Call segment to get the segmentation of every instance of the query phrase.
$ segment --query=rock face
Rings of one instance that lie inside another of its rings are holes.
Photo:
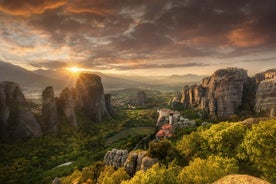
[[[78,79],[76,83],[76,100],[77,108],[83,111],[91,120],[96,122],[100,122],[104,116],[110,117],[110,115],[106,108],[105,101],[103,85],[102,84],[101,79],[98,75],[94,74],[89,74],[83,73],[81,74],[80,74]]]
[[[182,91],[182,97],[181,101],[186,108],[193,108],[195,107],[207,111],[211,115],[225,118],[229,117],[235,113],[238,109],[242,102],[242,98],[244,93],[244,87],[249,79],[247,73],[244,69],[234,68],[229,68],[227,69],[221,69],[216,71],[212,76],[204,78],[201,85],[195,85],[191,87],[185,86]]]
[[[116,168],[118,168],[124,166],[124,164],[128,156],[128,152],[129,151],[125,150],[112,149],[112,150],[107,152],[104,157],[104,161],[107,165],[112,166]]]
[[[158,162],[158,159],[149,157],[148,156],[144,156],[146,157],[143,157],[141,165],[141,170],[145,171],[144,172],[151,168],[154,164]]]
[[[78,127],[78,125],[75,112],[75,103],[74,92],[67,88],[65,88],[61,93],[59,98],[58,107],[64,114],[67,119],[69,124],[75,127]]]
[[[27,106],[27,102],[24,96],[19,87],[19,85],[13,82],[1,82],[0,85],[0,137],[7,138],[19,138],[34,137],[38,137],[42,135],[41,127],[40,126]]]
[[[139,91],[137,94],[136,98],[135,99],[135,104],[138,105],[144,105],[146,100],[146,95],[144,91]]]
[[[232,184],[236,183],[245,184],[268,184],[270,183],[266,181],[259,178],[258,178],[251,176],[247,175],[243,175],[233,174],[234,175],[229,175],[222,178],[215,182],[213,183],[216,184]]]
[[[141,169],[142,163],[143,158],[146,157],[147,153],[146,151],[142,151],[138,152],[137,151],[134,151],[130,152],[125,163],[124,164],[125,169],[127,173],[131,176],[133,176],[135,173]]]
[[[271,117],[275,116],[276,104],[276,69],[272,70],[269,70],[260,74],[257,74],[256,77],[256,81],[259,82],[257,89],[256,95],[255,106],[255,110],[256,112],[260,112],[262,111],[266,113],[266,114],[270,114]]]
[[[42,117],[46,131],[51,132],[57,132],[58,130],[58,116],[56,103],[54,93],[53,87],[49,86],[43,91],[42,96],[43,103],[42,106]]]

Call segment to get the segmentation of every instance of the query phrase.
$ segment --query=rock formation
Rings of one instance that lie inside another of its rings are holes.
[[[43,91],[42,96],[42,117],[44,124],[44,129],[49,132],[57,132],[58,130],[58,116],[56,103],[54,93],[53,87],[49,86]]]
[[[156,158],[152,158],[148,156],[144,156],[146,157],[143,157],[141,165],[141,170],[145,171],[144,172],[151,168],[155,163],[158,163],[158,159]]]
[[[257,178],[252,176],[246,175],[235,174],[231,175],[228,175],[220,179],[213,183],[216,184],[232,184],[236,183],[245,184],[268,184],[270,183],[266,181],[259,178]]]
[[[259,82],[257,89],[256,95],[255,106],[255,111],[258,112],[264,112],[272,117],[275,116],[276,104],[276,69],[272,70],[269,70],[260,74],[257,74],[255,77],[257,82]]]
[[[185,86],[182,91],[182,97],[181,101],[186,108],[193,108],[195,107],[207,111],[210,115],[227,118],[234,114],[238,109],[242,102],[242,98],[244,91],[244,87],[249,78],[246,71],[244,69],[234,68],[230,68],[226,69],[221,69],[216,71],[212,76],[204,78],[201,85],[196,85],[189,87]]]
[[[0,85],[0,137],[7,138],[19,138],[34,137],[38,137],[42,135],[41,127],[40,126],[34,117],[27,105],[27,102],[24,96],[19,87],[19,85],[13,82],[1,82]]]
[[[81,74],[80,74],[78,79],[76,83],[76,100],[77,108],[84,112],[92,121],[96,122],[100,122],[103,116],[104,117],[105,116],[110,117],[110,115],[106,108],[105,101],[103,85],[102,84],[101,79],[98,75],[94,74],[89,74],[83,73]]]
[[[125,169],[127,173],[131,176],[132,176],[138,171],[141,169],[142,163],[143,158],[147,155],[147,152],[145,151],[134,151],[130,152],[127,158],[127,159],[124,164]]]
[[[118,168],[124,166],[124,164],[128,156],[128,152],[129,151],[125,150],[112,149],[112,150],[107,152],[104,157],[104,161],[107,165],[112,166],[116,168]]]
[[[112,150],[107,152],[104,157],[104,161],[106,165],[112,166],[115,168],[124,167],[127,173],[131,176],[133,176],[137,171],[141,170],[145,171],[150,168],[154,164],[158,162],[157,158],[152,158],[147,156],[147,151],[133,151],[129,153],[127,152],[129,151],[125,150],[112,149]]]
[[[66,88],[64,89],[63,89],[60,95],[58,102],[58,107],[64,114],[67,119],[69,124],[75,127],[78,127],[78,125],[75,112],[75,102],[76,104],[74,97],[73,91],[67,88]]]
[[[135,105],[144,105],[146,100],[146,95],[144,91],[139,91],[137,94],[136,98],[135,99]]]

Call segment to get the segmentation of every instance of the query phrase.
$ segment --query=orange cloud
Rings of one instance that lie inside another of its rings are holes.
[[[100,0],[87,1],[81,0],[77,0],[69,2],[66,7],[66,11],[73,13],[91,13],[101,15],[111,14],[115,13],[115,9],[108,2]]]
[[[19,0],[7,0],[1,3],[0,4],[0,12],[3,12],[7,14],[18,16],[30,16],[36,14],[41,14],[45,12],[46,10],[51,9],[55,9],[62,6],[66,3],[66,0],[25,0],[27,1]]]
[[[265,43],[267,39],[267,36],[263,35],[259,35],[254,32],[251,30],[247,28],[237,28],[229,33],[227,37],[232,45],[234,45],[238,47],[249,47],[261,45]]]

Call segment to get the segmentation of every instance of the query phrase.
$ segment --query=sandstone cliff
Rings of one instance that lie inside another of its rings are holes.
[[[260,112],[262,111],[271,116],[275,116],[276,104],[276,71],[275,74],[273,78],[270,78],[270,77],[263,80],[258,84],[256,95],[255,106],[255,110],[256,112]]]
[[[1,82],[0,85],[0,137],[9,138],[17,138],[34,137],[38,137],[42,135],[41,127],[40,126],[34,117],[27,105],[27,102],[24,96],[19,87],[19,85],[13,82]]]
[[[75,112],[75,103],[74,92],[67,88],[66,88],[64,89],[63,89],[58,100],[58,107],[64,114],[69,124],[75,127],[78,127],[78,125]]]
[[[78,79],[76,83],[76,102],[77,108],[84,112],[92,121],[96,122],[100,122],[102,118],[102,117],[107,116],[105,117],[110,117],[110,115],[106,107],[105,102],[104,91],[101,79],[98,75],[94,74],[89,74],[83,73],[81,74],[80,74]]]
[[[206,111],[212,116],[216,116],[220,117],[227,118],[236,113],[239,107],[241,106],[243,94],[245,93],[245,86],[250,79],[247,74],[246,70],[238,68],[229,68],[227,69],[223,69],[217,70],[214,74],[209,77],[204,78],[201,85],[187,86],[184,87],[182,91],[182,97],[181,101],[186,108],[198,108]]]
[[[58,130],[58,115],[56,102],[53,88],[50,86],[49,86],[43,91],[42,96],[42,102],[43,100],[42,109],[42,117],[45,131],[50,132],[57,132]]]

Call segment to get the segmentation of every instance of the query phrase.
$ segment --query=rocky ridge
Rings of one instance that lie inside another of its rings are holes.
[[[254,111],[254,105],[256,112],[264,111],[268,111],[272,114],[275,114],[276,104],[276,69],[272,69],[255,75],[255,77],[251,78],[247,75],[247,71],[240,68],[228,68],[218,70],[212,75],[203,79],[201,85],[184,86],[181,93],[181,102],[184,108],[197,108],[206,112],[210,115],[222,118],[228,118],[235,114],[241,110]]]

